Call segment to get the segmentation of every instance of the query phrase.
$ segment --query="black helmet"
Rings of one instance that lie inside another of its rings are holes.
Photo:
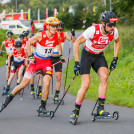
[[[15,47],[17,48],[22,46],[22,45],[21,41],[17,40],[19,41],[15,41]]]
[[[37,33],[39,33],[45,30],[41,29],[40,30],[39,29]]]
[[[20,38],[24,38],[24,34],[20,34],[19,37]]]
[[[59,22],[58,29],[64,29],[64,22],[60,21]]]
[[[102,13],[100,19],[102,21],[105,23],[114,22],[114,24],[117,20],[118,22],[118,19],[115,13],[111,11],[106,11]]]
[[[28,36],[28,32],[27,31],[23,31],[23,35],[26,36]]]
[[[13,35],[13,32],[11,31],[7,31],[6,33],[7,37],[9,35]]]

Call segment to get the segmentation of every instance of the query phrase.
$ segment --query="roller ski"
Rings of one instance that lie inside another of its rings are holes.
[[[70,123],[74,125],[76,125],[78,119],[79,113],[78,111],[74,110],[73,110],[71,115],[70,116]]]
[[[36,111],[39,112],[37,114],[38,116],[43,117],[50,117],[51,116],[51,112],[46,110],[46,108],[41,106],[40,104],[39,108],[40,109]]]
[[[14,97],[11,93],[10,95],[7,96],[1,104],[0,108],[0,112],[2,112],[4,108],[6,108],[9,103],[11,102]]]
[[[104,109],[104,102],[102,102],[98,100],[97,101],[95,105],[91,115],[93,115],[92,121],[95,121],[99,119],[113,119],[118,120],[119,116],[119,112],[117,111],[113,112],[113,115],[111,115],[108,111],[107,113]],[[93,113],[96,106],[97,105],[97,112],[95,113]],[[96,104],[98,103],[98,105]]]
[[[11,88],[7,85],[6,87],[5,85],[3,91],[2,96],[5,95],[7,95],[10,89]]]
[[[64,100],[62,100],[56,97],[53,98],[54,104],[56,104],[61,103],[59,104],[64,105]]]

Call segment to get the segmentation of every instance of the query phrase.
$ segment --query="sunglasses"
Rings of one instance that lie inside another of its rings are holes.
[[[59,26],[57,25],[49,25],[53,28],[57,28]]]
[[[115,28],[116,22],[112,23],[107,23],[107,26],[110,27],[114,26]]]
[[[7,36],[8,38],[13,36]]]

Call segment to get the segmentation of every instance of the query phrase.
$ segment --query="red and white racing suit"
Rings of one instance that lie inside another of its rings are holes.
[[[64,32],[61,32],[60,35],[60,42],[62,46],[62,50],[63,49],[65,40]],[[53,52],[53,54],[59,54],[58,48],[56,46]]]
[[[103,52],[105,48],[110,42],[111,41],[114,39],[115,41],[118,37],[118,30],[115,28],[114,28],[112,33],[111,34],[103,35],[101,31],[102,24],[101,26],[101,24],[97,24],[97,25],[92,26],[88,28],[84,33],[83,31],[83,35],[86,40],[86,42],[84,46],[85,49],[89,52],[93,54],[99,54]]]
[[[21,50],[22,51],[18,53],[15,47],[13,50],[14,58],[13,63],[11,67],[11,73],[15,73],[17,69],[20,70],[20,68],[23,72],[24,66],[24,59],[21,59],[24,58],[25,58],[25,52],[23,47]],[[22,58],[18,58],[21,57],[22,57]]]
[[[52,39],[51,37],[51,39],[47,37],[47,35],[45,31],[41,32],[42,36],[42,40],[39,42],[37,42],[36,47],[36,51],[34,57],[36,61],[36,64],[32,64],[31,62],[25,73],[24,77],[31,79],[38,70],[41,70],[43,75],[48,75],[52,76],[52,70],[50,58],[52,54],[54,49],[58,43],[58,33],[56,32],[53,37]]]

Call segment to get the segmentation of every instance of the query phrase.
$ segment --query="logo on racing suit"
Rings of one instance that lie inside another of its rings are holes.
[[[45,45],[49,46],[53,46],[53,43],[56,41],[52,41],[46,40],[46,41]]]
[[[52,74],[52,72],[50,71],[46,71],[46,74]]]
[[[98,44],[108,44],[108,37],[101,36],[100,38],[99,36]]]

